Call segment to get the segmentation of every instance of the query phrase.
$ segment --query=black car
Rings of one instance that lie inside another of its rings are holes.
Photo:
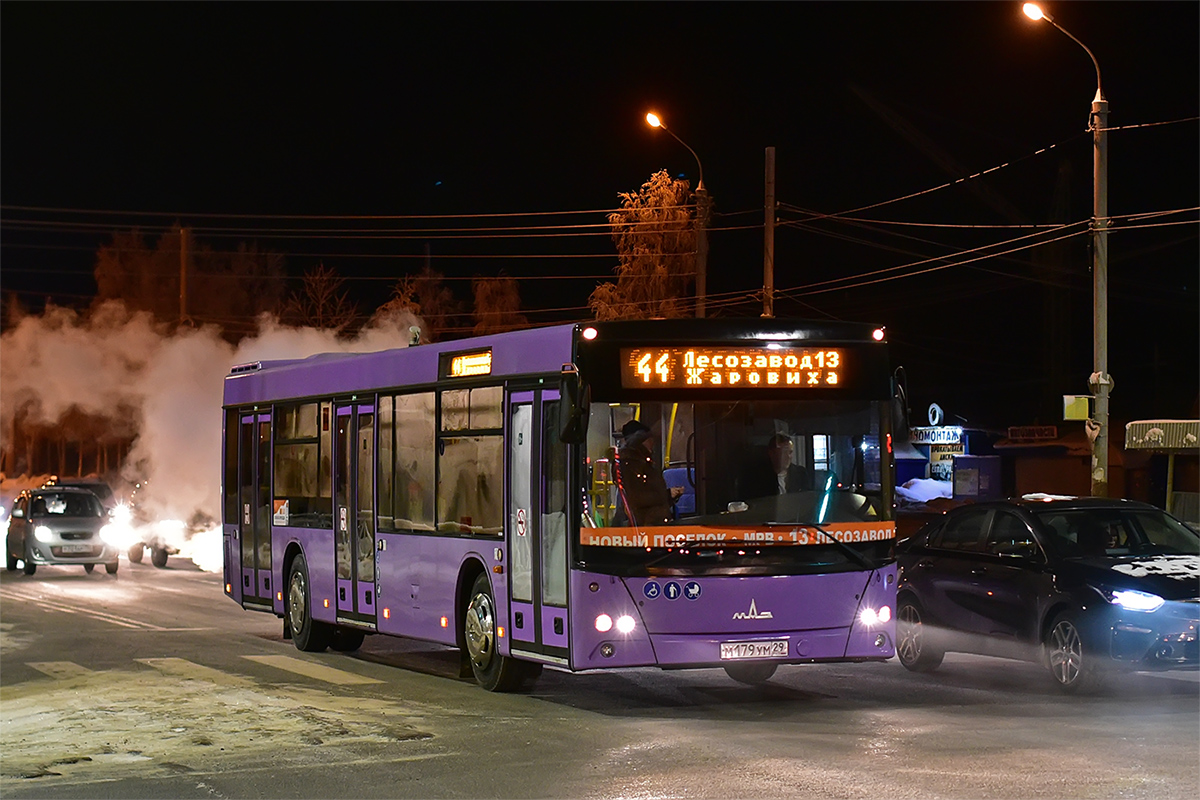
[[[1112,670],[1196,669],[1200,661],[1197,636],[1200,625],[1200,534],[1152,505],[1124,500],[1029,495],[1019,499],[974,504],[950,511],[898,545],[897,656],[905,667],[916,672],[934,670],[949,650],[1044,662],[1059,687],[1067,691],[1101,684],[1103,674]]]

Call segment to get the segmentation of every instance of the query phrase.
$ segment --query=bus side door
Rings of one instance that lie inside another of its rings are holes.
[[[271,476],[271,415],[259,413],[241,415],[238,433],[238,523],[236,536],[240,541],[240,568],[242,587],[242,601],[244,605],[272,605],[271,570],[272,565],[271,536],[272,503]]]
[[[376,621],[374,485],[375,454],[374,425],[374,407],[369,405],[337,404],[335,413],[337,422],[334,450],[334,518],[337,584],[337,619],[368,624],[373,627]]]
[[[558,428],[561,405],[558,391],[538,390],[513,393],[510,398],[509,480],[507,532],[510,558],[510,613],[511,651],[516,655],[568,666],[567,529],[567,446],[558,439]]]

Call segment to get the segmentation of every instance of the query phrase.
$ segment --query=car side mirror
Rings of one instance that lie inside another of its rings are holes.
[[[20,509],[13,509],[11,516],[14,518],[24,518],[24,511]]]
[[[577,444],[586,441],[590,415],[591,397],[590,386],[581,380],[577,368],[572,364],[563,364],[560,382],[560,393],[563,400],[563,411],[559,428],[559,436],[564,443]]]

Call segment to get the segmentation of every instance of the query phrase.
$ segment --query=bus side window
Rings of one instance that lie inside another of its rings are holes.
[[[458,390],[446,390],[441,393],[442,433],[436,448],[438,453],[437,530],[447,532],[501,534],[503,524],[503,439],[501,435],[503,388],[495,386]]]
[[[384,526],[384,508],[388,509],[390,516],[385,529],[430,531],[434,529],[434,478],[436,437],[433,392],[395,396],[394,416],[390,423],[394,429],[394,446],[389,450],[387,463],[381,462],[380,472],[381,488],[387,484],[390,491],[390,500],[381,500],[381,526]],[[387,434],[386,421],[380,436]]]
[[[319,496],[318,480],[319,454],[317,415],[318,407],[316,402],[294,406],[279,406],[277,413],[278,420],[274,448],[274,467],[273,494],[275,501],[275,524],[302,527],[320,527],[330,518],[331,508],[330,503]]]

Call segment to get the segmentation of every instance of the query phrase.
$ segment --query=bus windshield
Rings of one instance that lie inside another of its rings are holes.
[[[657,569],[730,573],[861,569],[888,557],[894,538],[891,479],[886,472],[886,402],[861,399],[727,400],[689,402],[592,403],[584,474],[587,486],[579,543],[581,556],[593,565],[636,571]]]

